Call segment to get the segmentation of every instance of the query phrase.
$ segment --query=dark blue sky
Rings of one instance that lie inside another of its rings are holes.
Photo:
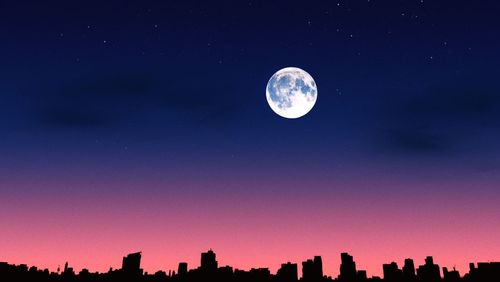
[[[173,150],[175,154],[208,157],[244,154],[257,158],[271,153],[283,158],[293,148],[312,145],[314,152],[304,150],[306,155],[314,154],[331,159],[355,156],[382,162],[395,158],[410,162],[415,159],[431,159],[438,162],[457,161],[472,157],[474,164],[494,165],[498,159],[499,97],[497,75],[499,41],[498,22],[494,15],[499,6],[493,1],[322,1],[307,3],[256,1],[234,3],[162,2],[79,4],[54,1],[50,3],[3,3],[1,8],[2,100],[1,106],[2,152],[15,156],[52,147],[51,154],[58,155],[73,151],[86,152],[127,148],[138,154],[152,150]],[[311,114],[300,120],[292,121],[280,119],[271,112],[264,98],[265,83],[275,71],[285,66],[298,66],[311,73],[319,85],[319,101]]]
[[[285,259],[301,260],[316,254],[324,255],[326,273],[335,274],[339,251],[350,251],[371,274],[379,274],[381,263],[413,256],[421,258],[433,253],[445,265],[466,269],[469,261],[498,259],[500,158],[500,79],[499,1],[397,1],[143,1],[1,1],[0,6],[0,210],[0,226],[10,226],[0,237],[0,260],[52,267],[71,257],[75,267],[105,270],[127,251],[143,250],[148,257],[144,267],[151,272],[168,265],[174,267],[181,258],[197,263],[199,251],[213,247],[238,268],[267,264],[274,270]],[[318,86],[318,100],[311,113],[294,121],[279,117],[268,106],[265,95],[266,82],[278,70],[292,65],[310,72]]]

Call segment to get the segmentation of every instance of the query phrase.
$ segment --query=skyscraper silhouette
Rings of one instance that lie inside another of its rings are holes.
[[[283,264],[282,264],[280,269],[277,271],[276,278],[278,282],[294,282],[298,281],[298,271],[297,264],[288,262],[289,263]]]
[[[425,258],[425,265],[419,266],[417,270],[417,275],[420,281],[421,280],[422,280],[430,282],[435,282],[440,281],[441,277],[440,276],[440,270],[438,265],[434,264],[432,255]]]
[[[352,256],[351,256],[347,253],[341,253],[341,263],[340,268],[339,281],[348,282],[356,281],[357,274],[356,273],[356,266]]]
[[[74,271],[72,267],[69,267],[68,262],[66,262],[64,268],[64,270],[62,274],[66,277],[72,276],[75,275]]]
[[[201,254],[201,267],[200,265],[201,270],[210,272],[214,272],[217,268],[218,267],[218,263],[216,260],[216,254],[210,249],[208,252],[204,253]]]
[[[389,264],[383,264],[383,269],[384,279],[385,281],[394,282],[398,282],[402,281],[403,273],[402,275],[402,270],[399,269],[397,264],[396,262],[392,262]]]
[[[123,257],[122,264],[122,270],[126,275],[130,275],[134,276],[137,275],[141,275],[143,271],[140,267],[141,257],[141,252],[136,252],[138,253],[133,253],[126,255],[128,256]]]
[[[402,268],[403,276],[403,280],[408,282],[415,281],[416,277],[414,263],[412,259],[407,258],[406,260],[405,258],[403,269]]]
[[[322,260],[321,256],[315,256],[313,262],[314,260],[314,272],[316,276],[317,274],[317,278],[322,278],[323,276],[323,267]]]
[[[177,273],[179,276],[183,276],[187,274],[188,270],[188,264],[185,262],[180,262],[178,266],[178,271]]]
[[[320,256],[315,256],[313,260],[310,259],[303,262],[302,265],[302,277],[303,281],[319,281],[323,278],[322,260]]]

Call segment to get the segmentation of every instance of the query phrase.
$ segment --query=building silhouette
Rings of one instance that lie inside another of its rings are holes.
[[[217,268],[218,267],[218,263],[216,260],[216,254],[211,250],[207,251],[209,252],[203,253],[202,252],[201,259],[201,264],[200,269],[202,269],[204,271],[214,272]]]
[[[396,262],[392,262],[389,264],[383,264],[383,269],[384,281],[395,282],[401,282],[403,278],[403,274],[402,270],[399,269],[397,264]]]
[[[302,263],[302,281],[308,282],[309,281],[320,281],[323,277],[323,275],[322,260],[320,256],[315,256],[314,259],[309,259],[303,262]]]
[[[357,273],[356,277],[357,281],[361,282],[366,281],[368,280],[367,276],[367,272],[364,270],[358,270]]]
[[[352,256],[351,256],[347,253],[341,253],[341,258],[340,273],[338,279],[340,281],[345,282],[349,282],[356,281],[357,279],[356,266]]]
[[[405,258],[404,265],[402,270],[403,280],[406,281],[411,282],[416,280],[416,276],[414,262],[412,259],[408,258],[406,260]]]
[[[122,271],[125,275],[134,276],[142,275],[143,271],[140,267],[141,257],[141,252],[135,252],[137,253],[133,253],[126,255],[128,256],[123,257],[122,264]]]
[[[289,262],[286,263],[281,265],[280,269],[278,269],[276,276],[276,281],[281,282],[294,282],[298,281],[298,271],[297,264]]]
[[[458,282],[460,281],[460,277],[459,272],[454,269],[452,271],[448,271],[447,267],[443,267],[443,280],[446,282]]]
[[[469,273],[464,276],[464,280],[474,282],[493,282],[500,281],[500,262],[481,262],[477,264],[477,269],[473,263],[469,263]]]
[[[315,278],[319,279],[323,278],[323,265],[321,256],[315,256],[313,260],[314,264],[314,270]]]
[[[425,264],[421,266],[418,267],[417,271],[417,275],[420,281],[421,280],[432,282],[437,282],[441,280],[439,265],[434,264],[432,255],[425,258]]]

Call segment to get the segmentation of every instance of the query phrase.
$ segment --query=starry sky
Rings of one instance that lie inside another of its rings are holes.
[[[382,274],[382,263],[396,261],[401,266],[405,258],[412,257],[419,266],[427,255],[434,255],[436,263],[466,271],[468,262],[500,259],[500,147],[500,83],[498,79],[500,39],[497,1],[346,0],[342,1],[168,1],[8,1],[0,4],[0,260],[55,269],[67,261],[78,270],[86,266],[92,271],[107,271],[109,267],[120,267],[121,257],[129,252],[143,251],[143,266],[146,271],[175,269],[179,261],[188,261],[190,269],[199,265],[199,253],[213,247],[221,264],[239,268],[268,267],[274,272],[285,261],[298,262],[322,254],[326,274],[337,276],[341,252],[348,251],[370,276]],[[265,95],[266,82],[278,69],[298,66],[312,75],[318,86],[318,100],[311,113],[292,121],[278,116],[268,106]]]

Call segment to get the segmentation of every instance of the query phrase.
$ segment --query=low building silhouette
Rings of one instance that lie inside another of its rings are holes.
[[[460,276],[459,272],[454,269],[452,271],[448,271],[448,267],[444,267],[442,268],[443,272],[443,280],[446,282],[456,282],[460,281]]]
[[[364,270],[358,270],[357,273],[357,278],[356,278],[358,282],[368,281],[366,280],[368,280],[367,276],[367,272]]]
[[[471,282],[495,282],[500,281],[500,262],[479,262],[476,269],[474,263],[469,263],[469,273],[464,276],[464,280]]]

